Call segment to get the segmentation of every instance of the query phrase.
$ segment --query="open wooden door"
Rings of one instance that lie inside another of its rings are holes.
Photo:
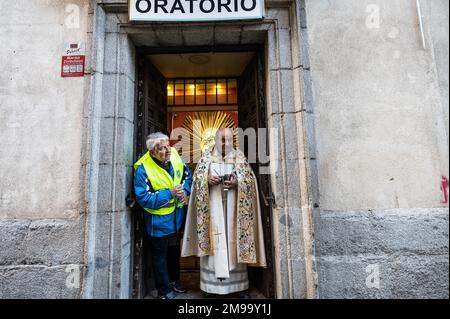
[[[264,89],[265,91],[264,74],[264,60],[262,52],[257,52],[239,79],[238,86],[239,97],[238,102],[239,126],[244,130],[250,127],[255,129],[258,134],[258,128],[266,128],[267,124],[265,100]],[[270,175],[266,174],[260,174],[260,171],[264,171],[262,168],[270,163],[258,163],[250,163],[257,177],[258,183],[262,218],[264,225],[264,237],[267,260],[267,268],[249,267],[249,276],[252,284],[262,293],[268,298],[274,297],[273,256],[271,226],[272,197],[270,181]],[[247,143],[244,148],[245,154],[249,159]],[[258,145],[264,141],[257,140]],[[264,140],[268,143],[268,135]],[[268,151],[268,144],[264,147]],[[261,149],[257,147],[257,152]],[[258,153],[255,158],[258,159]],[[268,134],[266,130],[264,134]]]
[[[137,99],[136,126],[136,148],[135,152],[136,156],[135,161],[141,157],[147,151],[146,142],[146,138],[150,133],[159,132],[167,133],[167,102],[166,89],[167,85],[164,77],[144,56],[138,59],[138,76]],[[143,299],[154,287],[154,283],[152,279],[152,266],[150,253],[148,247],[148,238],[145,227],[144,218],[145,211],[136,203],[134,206],[133,219],[134,229],[133,238],[134,242],[133,263],[133,298]]]

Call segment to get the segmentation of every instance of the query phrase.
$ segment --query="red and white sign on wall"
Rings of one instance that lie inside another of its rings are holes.
[[[63,56],[62,59],[62,63],[61,76],[64,77],[80,77],[84,76],[85,66],[85,56]]]
[[[76,43],[74,44],[70,44],[65,48],[64,53],[62,57],[61,70],[61,77],[83,77],[85,72],[85,55],[82,54],[84,51],[80,43]]]

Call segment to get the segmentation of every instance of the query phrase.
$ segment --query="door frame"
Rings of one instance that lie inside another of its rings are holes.
[[[139,122],[137,117],[139,113],[145,114],[143,108],[143,103],[139,103],[140,89],[140,76],[141,68],[146,67],[139,62],[148,55],[155,54],[198,53],[207,52],[219,52],[223,53],[232,52],[246,52],[251,51],[258,55],[264,56],[264,45],[250,45],[241,47],[238,49],[234,46],[224,46],[178,47],[165,47],[151,48],[145,47],[136,49],[136,73],[138,77],[137,85],[135,87],[135,115],[135,135],[134,144],[135,156],[134,161],[138,160],[139,153],[143,142],[138,140],[143,138],[138,126]],[[148,262],[148,258],[145,257],[148,252],[145,249],[147,244],[145,226],[142,219],[138,214],[142,214],[142,210],[136,204],[133,208],[133,230],[133,237],[132,292],[133,298],[141,299],[145,297],[145,285],[142,281],[147,281],[146,275],[147,271],[147,267],[142,263]],[[268,284],[269,288],[269,297],[274,297],[275,284],[274,279],[275,277],[273,263],[274,249],[272,231],[272,221],[271,217],[272,203],[271,197],[269,200],[268,213],[269,219],[267,222],[270,229],[270,238],[265,241],[271,244],[265,246],[268,263],[268,267],[270,267],[272,282]],[[266,88],[263,81],[259,81],[255,79],[256,81],[255,90],[265,93]],[[264,96],[261,101],[258,101],[265,110],[265,114],[267,114],[267,107]],[[260,205],[266,205],[260,194]],[[265,119],[265,127],[268,127],[267,116]],[[239,93],[238,95],[238,112],[239,110]],[[142,252],[145,256],[139,256]],[[148,89],[144,86],[143,90]],[[270,175],[268,179],[270,184]]]

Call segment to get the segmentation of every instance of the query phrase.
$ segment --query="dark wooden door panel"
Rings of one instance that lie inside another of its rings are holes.
[[[138,59],[138,74],[136,130],[136,156],[135,160],[139,159],[147,150],[146,145],[146,137],[151,133],[160,131],[167,134],[167,120],[166,81],[162,74],[149,62],[143,57]],[[137,204],[134,205],[133,220],[134,229],[133,238],[134,242],[133,263],[133,298],[143,299],[154,287],[154,283],[152,277],[152,266],[150,261],[151,257],[148,248],[148,237],[146,231],[144,220],[145,211]]]
[[[267,123],[264,90],[265,86],[264,81],[264,61],[262,52],[258,52],[240,77],[238,86],[239,98],[238,102],[239,106],[239,126],[244,130],[250,127],[254,129],[258,135],[258,128],[267,128]],[[265,174],[263,175],[259,174],[262,164],[258,162],[256,163],[250,163],[257,177],[259,192],[262,218],[264,225],[264,237],[267,260],[267,268],[249,267],[249,275],[252,282],[266,297],[270,298],[274,296],[273,263],[273,256],[271,226],[271,212],[272,208],[270,180],[270,175]],[[249,152],[248,143],[244,144],[244,151],[247,158],[251,158],[248,153]],[[255,157],[258,159],[258,152]],[[268,141],[267,135],[265,140]]]

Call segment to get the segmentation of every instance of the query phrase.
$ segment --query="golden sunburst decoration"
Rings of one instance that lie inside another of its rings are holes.
[[[189,141],[190,145],[190,153],[188,158],[194,162],[192,163],[197,163],[204,151],[213,147],[214,145],[214,139],[216,132],[219,128],[235,128],[236,125],[231,115],[222,111],[212,111],[208,112],[197,112],[186,116],[182,127],[185,129],[182,137],[184,141]],[[237,130],[234,130],[233,133],[235,142],[236,140]],[[183,154],[183,157],[187,155],[189,154]]]

